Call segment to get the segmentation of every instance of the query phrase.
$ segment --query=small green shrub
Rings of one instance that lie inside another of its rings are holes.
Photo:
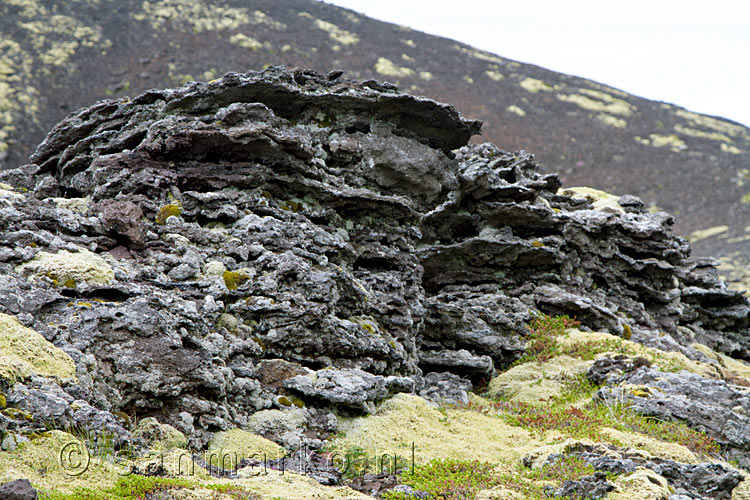
[[[474,499],[481,490],[491,488],[499,483],[500,477],[494,472],[492,464],[477,461],[469,462],[452,459],[433,460],[427,464],[405,472],[400,475],[401,482],[415,489],[427,492],[430,500],[467,500]],[[387,500],[404,500],[411,497],[407,496],[402,493],[388,492],[382,496]]]
[[[581,323],[565,315],[555,316],[551,316],[544,314],[539,314],[530,321],[527,325],[529,332],[525,354],[517,363],[522,363],[532,361],[543,362],[548,360],[555,356],[562,354],[557,338],[565,334],[566,329],[579,326]]]
[[[96,491],[89,489],[79,489],[73,493],[51,492],[40,492],[39,500],[139,500],[151,494],[172,489],[190,488],[196,485],[191,481],[179,479],[169,479],[136,475],[121,477],[113,488],[102,491]]]
[[[73,493],[51,492],[39,492],[39,500],[141,500],[151,498],[161,498],[158,493],[171,490],[202,488],[230,495],[235,500],[258,500],[260,496],[233,484],[201,484],[197,482],[184,479],[173,479],[135,475],[120,478],[113,488],[102,491],[96,491],[88,489],[80,489]]]

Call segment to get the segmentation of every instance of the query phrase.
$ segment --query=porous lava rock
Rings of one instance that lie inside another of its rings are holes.
[[[272,67],[262,72],[231,73],[216,81],[142,93],[132,99],[106,100],[71,114],[52,130],[24,166],[1,173],[0,222],[0,310],[59,348],[76,364],[75,380],[33,374],[27,381],[1,380],[10,402],[33,419],[2,424],[11,429],[42,427],[58,415],[84,427],[86,418],[122,435],[118,422],[101,414],[154,417],[188,435],[192,445],[204,445],[214,432],[242,426],[260,409],[304,407],[315,428],[333,433],[337,412],[372,412],[373,403],[395,392],[430,391],[425,382],[444,386],[445,372],[476,384],[517,359],[524,349],[525,323],[538,312],[576,316],[586,328],[622,333],[641,343],[700,357],[688,344],[698,342],[737,358],[750,359],[750,307],[748,299],[719,281],[712,261],[691,259],[688,242],[670,233],[671,215],[647,212],[632,196],[604,204],[574,191],[560,191],[558,176],[540,173],[531,153],[507,152],[491,144],[467,145],[482,124],[462,117],[452,106],[398,92],[392,84],[342,79],[340,75]],[[55,415],[38,411],[49,400],[55,400]]]

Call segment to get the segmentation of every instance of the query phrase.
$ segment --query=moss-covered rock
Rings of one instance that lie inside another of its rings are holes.
[[[586,200],[592,205],[594,209],[611,213],[625,213],[622,207],[619,203],[619,197],[600,190],[587,187],[572,187],[561,190],[560,194],[574,198],[581,198]]]
[[[286,453],[283,448],[275,443],[257,434],[240,429],[233,429],[216,433],[209,444],[207,454],[207,462],[224,468],[234,468],[244,458],[253,458],[261,460],[265,459],[269,460],[283,457]]]
[[[16,272],[28,277],[40,277],[45,276],[51,279],[57,286],[74,287],[79,283],[85,282],[104,285],[111,283],[114,279],[114,272],[111,266],[101,257],[87,250],[81,248],[76,252],[70,252],[66,250],[61,250],[54,254],[46,252],[40,252],[30,261],[15,268]]]
[[[544,363],[532,362],[524,363],[514,367],[496,377],[491,380],[488,391],[491,398],[510,400],[517,402],[531,404],[539,404],[561,396],[565,384],[572,377],[586,372],[594,361],[578,359],[565,355],[555,357]]]
[[[414,458],[416,463],[423,463],[436,458],[453,458],[467,460],[475,459],[496,462],[516,462],[529,451],[543,445],[544,441],[523,428],[510,425],[494,416],[460,409],[442,409],[415,395],[399,394],[379,405],[375,414],[365,417],[340,420],[339,430],[344,434],[337,438],[332,448],[342,456],[352,450],[362,450],[368,457],[376,457],[386,453],[390,455],[394,454],[411,459],[411,445],[415,445]],[[557,432],[551,431],[546,438],[551,439],[562,437]]]
[[[635,472],[619,476],[614,482],[616,490],[606,496],[611,500],[661,500],[670,496],[671,492],[669,484],[665,478],[648,469],[642,468],[638,468]]]
[[[61,431],[55,430],[46,433],[42,436],[20,444],[14,452],[0,452],[0,484],[17,479],[28,478],[36,488],[51,492],[71,492],[79,488],[93,487],[104,489],[114,487],[122,468],[98,457],[89,455],[82,443],[73,436]]]
[[[140,421],[133,430],[131,434],[133,438],[143,438],[151,450],[159,451],[170,450],[176,448],[187,448],[188,442],[184,434],[173,427],[167,424],[160,423],[156,418],[148,417]]]
[[[584,348],[593,355],[593,360],[609,355],[626,354],[632,356],[642,356],[664,371],[673,371],[686,370],[704,376],[718,379],[723,377],[716,365],[692,360],[680,352],[664,351],[648,347],[634,341],[629,340],[604,332],[587,332],[576,329],[568,329],[565,336],[559,337],[558,341],[562,348],[573,352],[578,348]]]
[[[262,472],[255,468],[250,468],[239,471],[240,479],[232,482],[262,496],[264,500],[284,499],[293,498],[297,500],[366,500],[372,497],[345,487],[336,487],[324,486],[308,476],[286,471],[267,470]],[[226,481],[215,481],[219,483],[226,483]]]
[[[83,198],[52,198],[52,200],[58,209],[64,209],[72,211],[81,214],[85,214],[89,211],[90,207],[90,199],[88,196]]]
[[[0,313],[0,378],[12,383],[15,381],[27,378],[34,374],[54,378],[60,381],[65,380],[76,380],[75,365],[72,359],[63,351],[46,340],[37,332],[21,324],[15,317]]]

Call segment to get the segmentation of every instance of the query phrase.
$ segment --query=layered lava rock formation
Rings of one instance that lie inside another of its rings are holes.
[[[690,259],[688,242],[670,233],[671,215],[646,211],[640,199],[579,188],[563,189],[556,175],[539,174],[532,154],[506,152],[491,144],[466,145],[482,124],[462,118],[452,106],[398,92],[392,85],[274,67],[259,73],[229,74],[218,81],[144,92],[133,99],[102,101],[59,122],[32,156],[30,164],[0,174],[0,331],[35,344],[33,360],[21,352],[0,364],[0,383],[8,405],[23,411],[27,419],[6,413],[0,423],[6,431],[22,432],[50,424],[109,430],[123,443],[132,438],[120,416],[155,417],[187,434],[193,446],[204,446],[216,432],[245,426],[258,410],[306,405],[309,437],[324,438],[336,430],[336,417],[374,412],[376,403],[400,392],[430,395],[464,391],[513,363],[524,353],[525,324],[539,313],[575,315],[584,330],[604,331],[697,361],[710,362],[695,342],[740,360],[750,360],[750,304],[745,296],[726,287],[709,261]],[[722,441],[738,458],[750,449],[747,429]],[[600,374],[600,380],[614,377],[611,366]]]

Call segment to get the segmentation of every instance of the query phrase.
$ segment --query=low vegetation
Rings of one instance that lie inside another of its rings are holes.
[[[194,481],[182,479],[175,479],[130,475],[119,479],[115,487],[102,491],[97,491],[86,489],[81,489],[73,493],[53,492],[41,492],[39,498],[41,500],[140,500],[146,498],[159,498],[158,493],[173,490],[206,490],[205,498],[215,498],[215,493],[224,494],[227,500],[259,500],[260,496],[244,489],[230,484],[200,484]]]

